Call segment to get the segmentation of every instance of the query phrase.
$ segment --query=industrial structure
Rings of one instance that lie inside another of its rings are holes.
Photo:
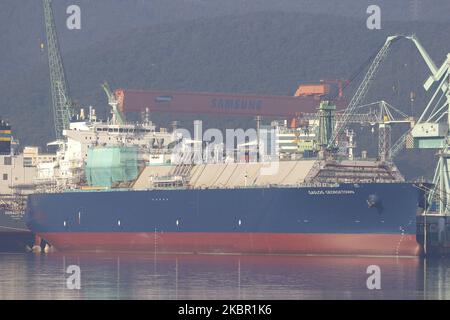
[[[370,65],[363,79],[349,103],[342,117],[342,121],[338,123],[328,145],[328,149],[332,149],[337,147],[338,138],[346,127],[348,123],[348,119],[363,102],[370,87],[375,77],[379,70],[379,68],[389,53],[392,45],[400,39],[405,39],[410,40],[414,44],[433,75],[437,72],[437,68],[433,61],[415,35],[408,36],[402,35],[395,35],[387,38],[384,44],[375,56]],[[396,154],[403,147],[407,137],[410,132],[406,132],[394,146],[393,153]],[[429,78],[427,81],[425,86],[430,85],[433,78]]]
[[[66,79],[64,68],[59,47],[59,43],[53,15],[52,4],[51,0],[43,0],[43,5],[44,11],[47,42],[47,49],[50,74],[51,94],[52,99],[55,133],[56,139],[61,139],[63,130],[68,129],[73,112],[73,103],[69,93],[68,85]]]

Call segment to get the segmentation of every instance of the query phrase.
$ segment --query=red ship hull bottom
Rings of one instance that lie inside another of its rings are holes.
[[[420,247],[416,240],[415,235],[387,234],[294,234],[272,233],[190,233],[186,232],[174,233],[157,232],[129,233],[124,232],[104,233],[43,233],[39,235],[58,250],[65,251],[141,251],[165,253],[205,253],[228,254],[322,254],[345,255],[389,255],[416,256],[420,254]]]

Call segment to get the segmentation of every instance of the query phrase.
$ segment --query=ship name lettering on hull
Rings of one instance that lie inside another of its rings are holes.
[[[308,194],[311,195],[348,195],[355,194],[355,191],[353,190],[308,190]]]

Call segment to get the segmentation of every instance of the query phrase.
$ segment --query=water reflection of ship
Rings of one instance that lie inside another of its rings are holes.
[[[68,254],[57,253],[47,256],[37,256],[30,258],[31,270],[35,269],[35,264],[39,263],[53,273],[54,281],[64,281],[64,271],[70,265],[79,265],[82,271],[81,285],[82,289],[75,298],[120,298],[124,299],[142,297],[150,299],[375,299],[422,299],[424,295],[424,274],[423,261],[419,258],[366,257],[333,257],[315,256],[303,257],[281,256],[276,257],[262,256],[173,255],[133,254]],[[381,290],[369,290],[365,284],[369,275],[366,268],[371,265],[378,265],[381,270]],[[67,289],[52,293],[67,297]],[[428,280],[428,288],[435,288],[438,284]],[[61,277],[56,276],[60,269]],[[433,277],[432,281],[439,280]]]
[[[157,299],[320,299],[450,299],[450,275],[448,271],[450,260],[445,258],[435,259],[380,257],[369,257],[279,256],[275,258],[270,256],[168,255],[141,254],[55,253],[50,255],[32,255],[26,254],[0,255],[0,272],[2,276],[2,285],[0,289],[0,299],[32,298],[37,299],[134,299],[138,298]],[[68,290],[65,286],[68,275],[65,271],[69,265],[78,265],[81,269],[81,290]],[[381,290],[368,290],[365,285],[369,275],[365,272],[370,265],[378,265],[381,270]],[[49,286],[53,290],[46,290]]]

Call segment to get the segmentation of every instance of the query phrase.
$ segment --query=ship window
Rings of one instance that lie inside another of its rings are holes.
[[[8,174],[3,174],[3,180],[8,180]]]
[[[10,157],[5,157],[4,160],[4,165],[11,165],[12,163],[12,158]]]

